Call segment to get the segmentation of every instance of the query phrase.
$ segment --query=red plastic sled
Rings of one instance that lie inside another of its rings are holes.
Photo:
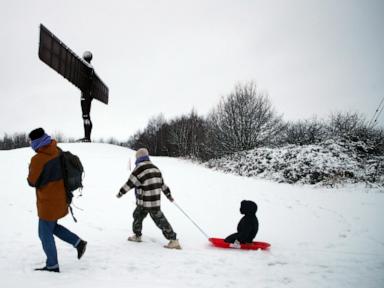
[[[257,249],[266,250],[270,248],[268,247],[272,246],[268,243],[264,242],[254,242],[247,244],[240,244],[240,247],[235,247],[235,245],[231,243],[227,243],[223,241],[225,240],[221,238],[209,238],[209,240],[215,247],[226,248],[231,248],[249,250],[259,250]]]

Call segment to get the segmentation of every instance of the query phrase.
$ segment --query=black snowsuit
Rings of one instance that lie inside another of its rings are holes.
[[[257,210],[257,204],[252,201],[244,200],[241,202],[240,213],[245,215],[239,222],[237,228],[237,233],[232,234],[227,237],[224,241],[228,243],[233,243],[237,240],[242,244],[247,243],[251,243],[255,237],[258,231],[259,225],[258,220],[255,214]]]

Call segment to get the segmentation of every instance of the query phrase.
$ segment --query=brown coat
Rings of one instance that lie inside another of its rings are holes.
[[[34,187],[36,187],[37,208],[39,218],[43,220],[52,221],[58,220],[68,214],[68,205],[66,201],[66,194],[63,180],[61,177],[57,180],[50,180],[46,183],[42,183],[41,187],[37,187],[40,180],[41,182],[41,176],[47,163],[59,156],[59,152],[56,141],[52,139],[51,143],[38,149],[37,154],[32,157],[29,167],[29,174],[27,179],[29,184]]]

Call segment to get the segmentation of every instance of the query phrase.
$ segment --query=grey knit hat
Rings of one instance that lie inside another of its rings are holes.
[[[145,148],[141,148],[137,150],[136,153],[136,159],[141,158],[139,157],[149,156],[149,153],[147,149]]]

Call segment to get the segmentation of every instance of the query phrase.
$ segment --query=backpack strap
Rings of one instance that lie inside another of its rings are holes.
[[[68,193],[67,189],[67,185],[66,181],[65,172],[64,163],[62,158],[63,156],[63,150],[59,147],[57,145],[57,149],[59,150],[59,157],[61,157],[60,162],[61,160],[61,165],[63,176],[64,186],[66,194],[66,197],[68,197],[67,193]],[[69,204],[68,203],[68,208],[75,223],[77,223],[77,220],[74,215],[72,206]]]
[[[68,205],[68,207],[70,211],[72,217],[75,223],[77,223],[77,220],[74,215],[72,206],[70,205]]]

